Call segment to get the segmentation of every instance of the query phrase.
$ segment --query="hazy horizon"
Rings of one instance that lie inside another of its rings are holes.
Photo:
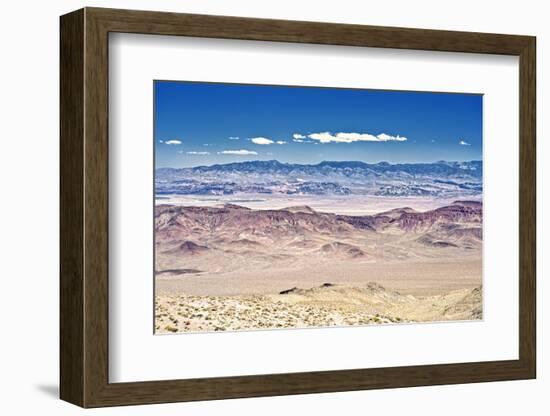
[[[277,162],[281,164],[288,165],[313,166],[317,166],[324,163],[363,163],[369,165],[374,165],[387,164],[392,166],[397,165],[413,165],[426,164],[449,163],[471,163],[478,162],[482,163],[482,159],[452,160],[441,160],[426,162],[398,162],[394,163],[383,160],[375,162],[366,162],[359,160],[324,160],[314,163],[303,163],[285,162],[275,159],[268,159],[264,160],[254,159],[245,159],[243,160],[223,163],[201,164],[190,166],[179,167],[171,166],[155,166],[155,169],[183,169],[201,167],[211,167],[217,165],[224,165],[244,163],[265,162]]]

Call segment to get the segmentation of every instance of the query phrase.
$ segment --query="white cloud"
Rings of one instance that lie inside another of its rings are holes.
[[[210,152],[204,151],[189,151],[185,153],[189,155],[210,155]]]
[[[459,143],[460,145],[467,146],[471,146],[471,144],[463,140],[460,140]]]
[[[270,139],[263,137],[255,137],[257,138],[253,138],[249,139],[255,144],[260,145],[269,145],[274,143],[274,141]]]
[[[407,138],[398,135],[394,136],[383,133],[378,135],[374,135],[367,133],[358,133],[354,132],[348,133],[342,132],[335,134],[335,135],[329,132],[323,132],[319,133],[314,133],[307,136],[311,139],[323,143],[330,143],[332,142],[339,143],[368,142],[376,142],[399,141],[397,142],[407,141]]]
[[[380,134],[375,137],[377,137],[379,141],[396,141],[401,142],[409,140],[405,137],[397,135],[398,136],[394,136],[383,133]]]
[[[182,144],[182,141],[175,139],[171,139],[173,140],[168,140],[164,142],[165,144],[170,145],[178,145]]]
[[[303,140],[307,138],[307,137],[301,134],[296,133],[292,135],[293,139],[292,139],[294,142],[303,143],[307,141]]]
[[[227,138],[230,140],[238,140],[241,138],[236,136],[235,136],[231,136]]]
[[[226,150],[219,152],[218,153],[218,154],[231,155],[255,155],[259,154],[257,152],[243,149],[239,149],[241,150]]]
[[[278,144],[281,145],[288,143],[287,142],[282,140],[279,140],[275,142]]]
[[[163,140],[159,140],[159,143],[164,143],[164,141]]]
[[[320,141],[322,143],[328,143],[332,141],[344,141],[342,140],[337,140],[335,136],[328,132],[324,132],[322,133],[314,133],[309,135],[309,138]]]

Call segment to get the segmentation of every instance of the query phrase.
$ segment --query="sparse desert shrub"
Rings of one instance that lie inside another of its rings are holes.
[[[163,328],[167,331],[172,332],[176,332],[179,330],[175,327],[170,325],[167,325]]]

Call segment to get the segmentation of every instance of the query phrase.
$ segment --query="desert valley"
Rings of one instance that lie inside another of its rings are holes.
[[[295,165],[272,161],[247,162],[179,169],[158,169],[156,173],[155,250],[156,333],[294,328],[482,319],[482,162],[440,162],[429,164],[368,164],[361,162],[324,162],[317,165]]]

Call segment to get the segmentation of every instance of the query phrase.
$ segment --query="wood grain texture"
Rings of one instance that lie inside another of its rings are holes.
[[[86,14],[85,50],[84,54],[86,65],[84,69],[85,89],[85,103],[84,156],[85,162],[84,185],[86,190],[84,198],[85,217],[84,222],[85,243],[84,270],[85,275],[84,286],[86,296],[84,308],[86,318],[84,324],[86,338],[84,359],[86,364],[85,383],[85,407],[96,401],[108,379],[108,214],[108,33],[99,26],[100,22]]]
[[[84,302],[83,273],[84,238],[83,219],[84,215],[83,206],[84,189],[83,182],[84,160],[83,154],[84,120],[83,108],[84,102],[84,80],[83,76],[84,62],[84,11],[78,11],[61,19],[60,26],[60,145],[60,398],[79,405],[84,405],[83,379],[85,372],[83,357],[84,343],[84,321],[83,306]]]
[[[530,43],[523,49],[520,55],[520,101],[519,105],[520,123],[520,170],[519,191],[520,197],[519,218],[519,236],[520,240],[519,249],[519,295],[520,315],[519,319],[520,359],[529,370],[532,378],[536,378],[536,42],[533,37]]]
[[[534,378],[536,373],[535,296],[535,201],[535,41],[534,37],[288,21],[106,9],[87,8],[62,17],[61,22],[61,387],[62,399],[85,407],[89,407],[313,393]],[[513,55],[520,56],[520,267],[519,274],[520,296],[519,360],[352,370],[126,383],[108,383],[108,46],[108,32],[117,32],[357,46]]]
[[[100,22],[104,29],[113,32],[136,33],[214,38],[239,39],[353,46],[446,51],[497,54],[518,54],[529,42],[530,37],[495,34],[402,28],[298,21],[187,14],[93,8],[86,8],[87,13]]]

